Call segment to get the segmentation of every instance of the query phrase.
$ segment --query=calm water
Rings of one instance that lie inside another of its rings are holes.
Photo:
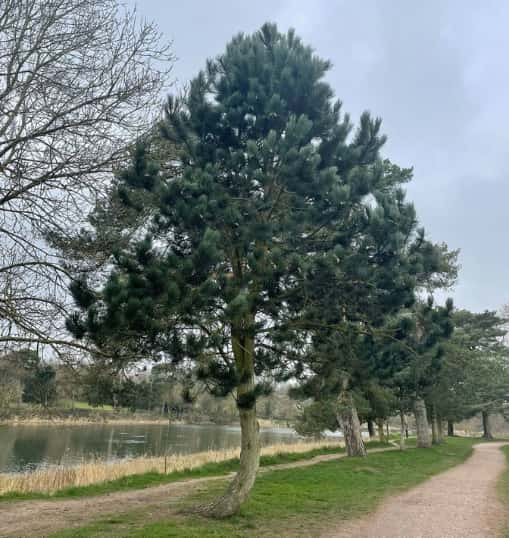
[[[238,427],[230,426],[200,425],[125,425],[107,424],[103,425],[50,426],[38,425],[0,426],[0,472],[14,472],[25,471],[56,464],[70,465],[94,458],[112,460],[143,455],[163,455],[167,453],[190,453],[213,449],[235,447],[240,445],[240,431]],[[262,444],[296,441],[296,434],[290,429],[261,429]]]

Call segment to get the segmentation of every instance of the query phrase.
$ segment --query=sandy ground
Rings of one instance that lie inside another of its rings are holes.
[[[85,525],[103,517],[113,517],[120,514],[143,509],[147,521],[167,517],[176,512],[179,504],[185,497],[202,489],[213,480],[224,480],[225,476],[187,480],[139,490],[127,491],[92,497],[84,497],[77,499],[4,502],[0,503],[0,537],[34,538],[47,536],[56,531]],[[263,473],[273,470],[309,466],[320,462],[342,458],[345,454],[330,454],[291,463],[264,467],[258,472]],[[370,453],[393,449],[372,449]]]
[[[504,443],[477,444],[472,456],[464,463],[430,479],[424,483],[401,495],[390,497],[372,514],[362,519],[342,524],[341,528],[324,535],[330,538],[439,538],[496,537],[500,534],[504,521],[504,508],[498,500],[496,493],[496,482],[506,465],[505,458],[499,447]]]

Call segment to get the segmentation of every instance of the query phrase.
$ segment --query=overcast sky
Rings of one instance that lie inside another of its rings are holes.
[[[509,2],[478,0],[451,1],[365,0],[360,2],[325,0],[259,0],[252,2],[225,0],[138,0],[138,13],[157,22],[165,37],[171,39],[178,59],[173,75],[182,85],[203,67],[206,58],[220,53],[229,39],[237,32],[254,32],[266,21],[277,22],[282,31],[291,27],[323,57],[332,60],[333,66],[328,79],[354,121],[366,109],[383,118],[384,131],[389,137],[383,154],[399,165],[414,167],[414,180],[408,188],[409,198],[414,201],[420,220],[433,240],[446,242],[450,248],[461,248],[459,282],[452,294],[457,306],[475,310],[496,309],[509,301],[508,271],[509,253],[507,246],[509,187],[507,156],[509,145],[509,63],[506,56],[509,46]]]

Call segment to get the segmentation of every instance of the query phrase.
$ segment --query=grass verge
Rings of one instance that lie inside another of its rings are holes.
[[[258,478],[250,498],[237,516],[221,521],[181,515],[146,524],[146,512],[140,512],[102,520],[88,526],[55,534],[53,538],[103,538],[120,536],[135,538],[147,537],[158,538],[226,537],[315,536],[325,529],[340,526],[342,521],[360,516],[374,509],[383,497],[409,488],[436,474],[462,462],[471,454],[472,446],[477,440],[453,438],[443,445],[429,449],[411,449],[405,452],[391,451],[372,454],[366,459],[354,458],[327,461],[313,466],[273,471],[262,475]],[[225,484],[211,483],[205,492],[187,499],[186,503],[204,502],[216,495]]]
[[[192,478],[200,478],[225,475],[236,471],[238,467],[238,457],[231,457],[237,450],[226,452],[213,452],[187,455],[180,458],[176,457],[175,466],[177,470],[171,469],[172,459],[168,461],[170,471],[165,473],[160,467],[164,464],[164,458],[145,459],[141,458],[117,465],[126,465],[127,475],[110,480],[99,480],[95,483],[84,485],[63,487],[49,493],[42,491],[8,491],[0,496],[0,501],[32,500],[39,499],[56,499],[100,495],[120,491],[140,489]],[[344,452],[344,448],[336,444],[318,443],[297,443],[293,445],[275,445],[264,447],[261,459],[261,466],[273,465],[310,459],[316,456]],[[70,474],[67,476],[57,478],[72,483],[73,474],[80,470],[71,469],[54,472]],[[114,472],[115,464],[103,464],[96,464],[106,477],[108,472]],[[375,448],[386,447],[391,445],[375,442],[368,442],[368,448]],[[37,483],[50,479],[55,480],[50,471],[47,477],[43,476],[35,479]],[[155,466],[151,470],[136,473],[136,469]],[[93,464],[88,464],[96,473],[102,476],[95,468]],[[25,480],[30,480],[31,476],[27,475]],[[207,458],[217,460],[207,462]],[[12,480],[18,480],[15,475]],[[132,473],[127,473],[132,468]]]
[[[502,475],[497,485],[498,494],[501,501],[507,507],[507,511],[509,514],[509,444],[501,449],[505,456],[507,461],[508,465],[506,469]],[[509,517],[508,515],[506,524],[504,528],[503,537],[509,538]]]

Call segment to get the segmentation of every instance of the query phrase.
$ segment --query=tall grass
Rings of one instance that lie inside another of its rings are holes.
[[[0,474],[0,495],[16,492],[21,493],[40,493],[51,494],[66,488],[84,486],[118,479],[127,476],[151,472],[162,473],[180,472],[195,469],[209,463],[216,463],[239,458],[240,448],[211,451],[189,454],[176,454],[159,457],[142,457],[112,462],[108,462],[101,460],[92,461],[73,466],[62,466],[43,469],[25,473],[18,473]],[[275,456],[287,453],[302,453],[317,449],[330,448],[338,448],[343,444],[336,441],[319,440],[317,441],[303,441],[290,444],[279,443],[263,447],[261,452],[263,456]]]

